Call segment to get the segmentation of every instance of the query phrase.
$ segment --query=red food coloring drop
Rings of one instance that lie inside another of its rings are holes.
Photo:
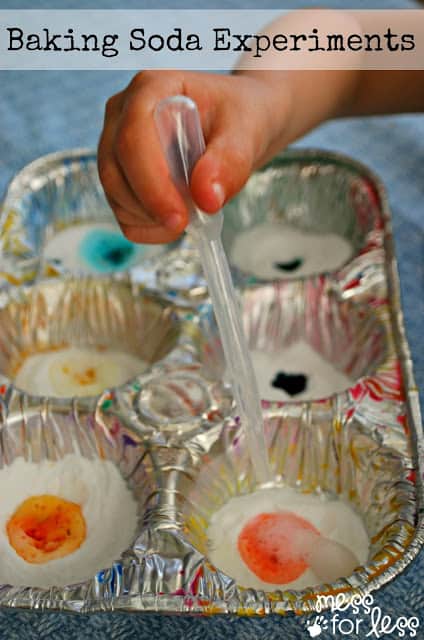
[[[258,578],[267,583],[280,585],[290,583],[302,575],[309,566],[308,561],[308,548],[316,537],[320,535],[318,530],[305,519],[290,512],[282,511],[273,513],[262,513],[249,520],[242,530],[238,538],[238,549],[242,559],[248,567]]]

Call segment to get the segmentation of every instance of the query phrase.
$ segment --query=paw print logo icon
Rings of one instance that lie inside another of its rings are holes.
[[[328,624],[326,620],[324,620],[324,616],[316,616],[314,620],[307,622],[307,630],[311,638],[314,638],[320,635],[322,631],[328,629]]]

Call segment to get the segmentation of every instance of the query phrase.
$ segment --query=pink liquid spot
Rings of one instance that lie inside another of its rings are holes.
[[[240,533],[238,540],[238,550],[243,561],[254,574],[263,581],[272,584],[286,584],[292,582],[302,575],[309,566],[308,558],[311,554],[311,550],[320,535],[318,530],[305,519],[290,512],[282,511],[271,513],[262,513],[249,520]]]

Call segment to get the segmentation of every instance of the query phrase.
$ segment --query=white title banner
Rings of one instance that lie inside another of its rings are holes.
[[[383,10],[365,11],[307,10],[294,12],[241,10],[136,10],[0,10],[0,69],[94,69],[119,69],[134,70],[145,69],[228,70],[236,65],[240,68],[283,69],[424,69],[424,10]]]

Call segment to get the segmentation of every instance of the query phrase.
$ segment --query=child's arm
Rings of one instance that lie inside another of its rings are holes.
[[[99,146],[99,172],[108,199],[124,232],[130,240],[146,243],[170,242],[178,237],[188,223],[186,207],[171,181],[160,146],[153,117],[154,108],[162,98],[177,94],[184,94],[192,98],[199,107],[207,148],[194,170],[191,183],[193,197],[202,210],[212,213],[216,211],[243,186],[252,171],[262,165],[281,149],[323,121],[338,117],[402,111],[424,111],[424,71],[260,71],[252,69],[230,76],[202,73],[176,72],[143,72],[135,76],[128,88],[108,101],[104,127]]]
[[[419,70],[411,71],[406,70],[398,71],[308,71],[269,71],[245,72],[251,77],[261,78],[262,82],[274,86],[275,92],[282,86],[290,101],[291,107],[279,135],[275,140],[272,149],[275,153],[324,121],[335,118],[400,113],[424,112],[424,71]]]

